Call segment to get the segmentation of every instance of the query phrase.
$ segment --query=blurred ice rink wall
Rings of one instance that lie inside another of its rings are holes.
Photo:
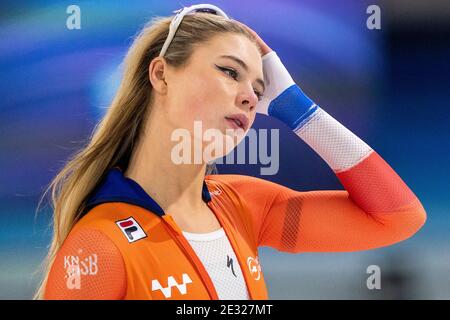
[[[340,1],[323,0],[245,1],[210,1],[233,17],[249,25],[276,51],[300,87],[328,112],[359,136],[385,158],[421,200],[428,214],[427,224],[411,239],[387,248],[353,253],[314,253],[294,255],[278,252],[270,248],[261,248],[260,255],[271,299],[450,299],[450,120],[450,66],[450,1],[395,0],[383,1],[352,0]],[[147,1],[29,1],[0,2],[0,299],[31,299],[39,277],[37,271],[50,240],[51,211],[47,205],[35,218],[35,211],[42,192],[70,155],[82,145],[108,106],[120,80],[119,65],[135,33],[154,15],[168,15],[174,10],[197,2]],[[277,120],[258,115],[254,128],[280,128],[280,168],[277,175],[261,177],[298,190],[343,189],[324,161]],[[239,173],[259,176],[260,165],[224,165],[218,165],[220,173]],[[74,4],[81,8],[81,30],[67,30],[67,7]],[[369,5],[378,5],[381,10],[381,30],[369,30],[366,25]],[[368,290],[367,283],[369,266],[379,266],[381,273],[381,289]]]

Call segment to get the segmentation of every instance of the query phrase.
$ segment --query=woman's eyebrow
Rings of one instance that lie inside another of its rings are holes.
[[[222,55],[221,58],[227,58],[232,60],[239,64],[247,73],[248,71],[248,67],[246,63],[242,60],[235,56],[231,55]],[[264,81],[260,78],[256,79],[257,84],[258,82],[262,87],[265,92],[265,86]]]

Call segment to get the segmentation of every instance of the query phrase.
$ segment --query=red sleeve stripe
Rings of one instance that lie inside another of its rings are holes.
[[[374,151],[361,162],[347,170],[336,173],[337,177],[348,192],[352,200],[362,209],[367,213],[386,212],[393,211],[411,203],[416,199],[415,195],[391,167],[385,162],[383,158]]]

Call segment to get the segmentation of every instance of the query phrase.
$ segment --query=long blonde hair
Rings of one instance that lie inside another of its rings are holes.
[[[148,74],[148,66],[153,59],[157,57],[168,34],[169,27],[172,17],[155,17],[145,26],[135,38],[123,62],[123,77],[119,88],[106,114],[95,127],[89,140],[84,147],[70,158],[62,169],[51,182],[40,200],[37,208],[51,189],[51,206],[53,210],[53,235],[47,256],[42,265],[43,276],[33,299],[42,299],[50,269],[56,255],[72,228],[80,218],[82,213],[86,207],[86,202],[90,195],[103,178],[109,169],[116,166],[126,169],[133,149],[140,137],[143,123],[152,107],[152,88]],[[167,63],[176,68],[182,67],[187,64],[196,46],[209,40],[215,35],[228,32],[242,34],[254,41],[251,34],[237,23],[222,17],[210,14],[199,13],[194,15],[187,15],[183,20],[165,56]],[[214,167],[208,165],[206,174],[210,174]]]

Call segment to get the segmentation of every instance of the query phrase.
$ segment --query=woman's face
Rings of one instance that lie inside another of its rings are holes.
[[[191,136],[199,142],[201,138],[203,148],[214,143],[216,147],[214,158],[220,157],[231,151],[243,138],[254,122],[259,95],[264,93],[262,62],[261,55],[255,43],[242,35],[229,33],[213,37],[210,41],[195,48],[190,60],[184,68],[177,70],[169,67],[166,72],[167,91],[166,102],[166,115],[173,128],[181,128],[189,130]]]

